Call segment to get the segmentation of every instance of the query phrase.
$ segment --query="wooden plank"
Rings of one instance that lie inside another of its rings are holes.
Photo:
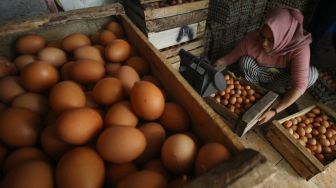
[[[189,13],[176,15],[159,19],[155,19],[146,21],[146,26],[149,32],[154,32],[166,30],[172,28],[180,27],[194,23],[200,22],[207,19],[208,12],[208,8],[203,10],[195,11]]]
[[[175,47],[171,47],[164,49],[160,50],[161,54],[163,54],[164,57],[167,58],[178,55],[180,50],[183,49],[187,51],[189,51],[195,49],[204,45],[204,40],[202,37],[201,39],[197,39],[180,45],[178,45]]]
[[[189,50],[190,53],[196,56],[200,56],[202,55],[204,51],[204,47],[203,46],[192,50]],[[180,62],[180,58],[178,54],[177,56],[174,56],[167,59],[169,63],[170,62],[172,64]]]
[[[177,40],[181,27],[176,27],[178,28],[175,28],[159,32],[154,32],[148,33],[148,38],[151,43],[158,49],[161,49],[176,45],[182,43],[186,42],[191,40],[186,36],[183,36],[181,40],[178,43]],[[191,30],[192,30],[194,38],[190,39],[194,39],[199,38],[203,36],[205,32],[205,22],[207,21],[202,21],[202,22],[191,24],[188,25]]]
[[[209,5],[209,0],[202,0],[200,1],[196,1],[188,3],[186,3],[178,5],[171,6],[159,8],[157,9],[147,9],[144,11],[145,19],[146,20],[150,20],[167,17],[175,15],[188,13],[193,11],[203,9],[207,9]]]
[[[140,0],[141,5],[142,4],[146,4],[156,2],[160,2],[163,0]]]
[[[286,117],[277,121],[279,122],[277,123],[281,124],[288,120],[292,119],[293,118],[301,116],[307,113],[312,110],[312,109],[316,107],[317,106],[313,105],[311,106],[310,106],[298,112]]]

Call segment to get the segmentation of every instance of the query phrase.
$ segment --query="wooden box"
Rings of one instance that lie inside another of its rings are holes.
[[[258,119],[273,103],[277,99],[278,95],[272,91],[268,91],[263,88],[259,86],[254,85],[250,83],[243,78],[237,78],[233,73],[228,71],[224,71],[224,75],[228,74],[229,75],[239,81],[241,84],[250,85],[250,87],[256,91],[261,94],[261,98],[254,103],[251,107],[239,115],[230,111],[227,107],[215,100],[214,97],[209,96],[204,98],[209,105],[219,114],[221,115],[225,122],[230,125],[233,131],[240,136],[242,136],[246,133],[253,128],[253,126],[257,124]]]
[[[321,103],[316,104],[306,108],[294,114],[282,119],[273,121],[267,132],[266,137],[271,143],[283,156],[291,165],[297,172],[301,176],[307,180],[319,173],[322,172],[332,164],[330,163],[335,163],[335,161],[331,162],[328,164],[324,164],[320,161],[303,145],[297,140],[294,137],[282,124],[288,120],[301,116],[309,112],[316,107],[319,107],[328,117],[334,121],[336,120],[336,113],[326,106]]]
[[[197,56],[203,55],[204,50],[204,39],[206,22],[209,4],[209,0],[199,0],[192,2],[168,6],[158,7],[160,6],[151,6],[156,3],[159,4],[163,2],[159,0],[141,0],[135,1],[127,0],[124,2],[125,6],[125,10],[127,14],[133,21],[146,35],[151,43],[162,52],[164,56],[174,67],[178,67],[179,59],[178,52],[182,48]],[[188,32],[192,32],[192,38],[188,37]],[[187,26],[189,30],[184,30]],[[180,40],[177,38],[180,36]]]
[[[177,71],[173,69],[154,47],[137,27],[132,23],[128,17],[123,14],[123,8],[119,3],[106,6],[70,11],[58,14],[54,14],[25,21],[6,25],[0,28],[0,54],[5,55],[11,58],[15,56],[13,49],[16,39],[20,36],[29,33],[35,33],[43,36],[49,41],[61,39],[71,33],[78,32],[89,34],[93,34],[99,30],[102,26],[113,19],[117,19],[121,23],[125,30],[127,39],[150,64],[152,74],[161,82],[169,99],[183,106],[187,111],[192,119],[192,128],[195,134],[201,138],[204,142],[219,142],[227,146],[233,155],[232,159],[223,163],[206,174],[207,179],[196,178],[191,182],[197,182],[197,185],[205,187],[216,182],[216,187],[227,187],[238,182],[238,179],[242,177],[249,177],[248,173],[254,169],[263,166],[266,160],[261,154],[253,150],[247,149],[242,145],[238,138],[222,120],[188,84]],[[270,175],[270,171],[263,173],[259,173],[254,177],[265,178]],[[250,178],[245,183],[250,185],[259,183]],[[183,187],[196,187],[192,184],[188,184]]]

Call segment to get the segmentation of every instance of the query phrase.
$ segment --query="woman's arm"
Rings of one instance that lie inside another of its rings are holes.
[[[244,55],[243,48],[243,46],[245,42],[244,40],[240,42],[231,52],[224,56],[218,59],[213,65],[213,66],[218,67],[223,66],[227,66],[234,63],[234,62],[238,61],[240,57]]]

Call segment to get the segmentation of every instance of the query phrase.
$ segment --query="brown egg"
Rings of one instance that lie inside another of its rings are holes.
[[[143,171],[136,172],[122,179],[116,188],[163,188],[167,187],[167,182],[165,178],[160,174],[154,171],[142,170]]]
[[[25,163],[35,160],[40,160],[48,162],[48,161],[47,157],[43,151],[37,148],[33,147],[22,147],[11,152],[8,156],[4,162],[3,168],[3,172],[6,174],[15,168]]]
[[[119,63],[108,63],[104,65],[106,66],[105,67],[107,75],[111,76],[116,77],[117,73],[118,73],[120,68],[122,65]]]
[[[292,126],[293,125],[292,121],[285,121],[283,125],[284,125],[284,127],[288,128]]]
[[[0,55],[0,78],[4,78],[3,77],[16,74],[17,70],[16,66],[11,62],[10,62],[8,58],[5,57]]]
[[[219,143],[210,143],[203,145],[200,149],[197,155],[195,165],[196,171],[196,175],[200,175],[203,174],[211,169],[215,167],[220,163],[229,159],[230,159],[231,155],[228,149],[223,145]]]
[[[12,105],[14,107],[20,107],[24,108],[29,109],[41,115],[45,114],[48,112],[49,108],[48,98],[42,95],[34,93],[25,93],[18,96],[13,100]]]
[[[38,140],[39,135],[41,128],[41,122],[40,118],[38,114],[30,110],[22,108],[17,108],[13,107],[3,111],[0,115],[0,140],[5,144],[12,147],[17,147],[32,146],[36,144]]]
[[[14,61],[14,63],[18,70],[22,71],[25,66],[29,64],[34,62],[36,60],[35,56],[31,55],[23,55],[16,57]]]
[[[113,126],[121,126],[136,127],[136,126],[138,122],[138,118],[134,112],[133,111],[131,105],[129,101],[121,101],[112,105],[108,110],[105,116],[104,121],[105,128],[107,128]]]
[[[118,38],[117,37],[114,33],[109,30],[102,30],[99,34],[99,38],[100,44],[104,45],[104,46],[110,43],[114,40]]]
[[[106,173],[106,181],[108,182],[109,186],[116,186],[120,181],[121,180],[127,176],[134,173],[138,171],[138,169],[134,163],[125,163],[123,164],[112,164],[108,166]]]
[[[130,97],[131,99],[131,103],[134,110],[137,115],[146,120],[154,120],[160,117],[164,111],[165,101],[164,102],[164,97],[161,91],[158,87],[151,83],[146,81],[140,81],[135,83],[131,91]]]
[[[137,56],[133,56],[133,57],[128,58],[125,64],[126,65],[130,66],[135,69],[137,73],[141,76],[143,76],[149,73],[150,67],[148,63],[144,58]]]
[[[68,62],[67,62],[62,66],[60,71],[61,75],[61,79],[64,80],[70,80],[71,78],[71,71],[72,67],[75,62],[74,61],[70,61]]]
[[[125,94],[125,92],[122,83],[119,79],[113,78],[103,78],[96,83],[92,91],[92,95],[94,100],[99,104],[104,105],[110,105],[119,101],[123,99]]]
[[[175,135],[170,136],[164,143],[161,150],[161,159],[165,167],[170,171],[176,174],[180,174],[185,173],[191,169],[195,159],[197,150],[196,145],[192,139],[188,136],[184,134],[173,134]]]
[[[164,177],[165,177],[166,180],[169,180],[170,179],[170,175],[169,173],[162,163],[161,160],[157,159],[156,159],[148,161],[145,165],[144,163],[143,170],[146,170],[156,172],[160,174]]]
[[[67,58],[66,53],[62,50],[58,48],[51,47],[47,47],[39,51],[37,55],[37,58],[40,60],[50,64],[56,67],[59,67],[63,65],[67,60]]]
[[[64,38],[62,42],[62,47],[65,51],[70,52],[72,52],[78,48],[84,46],[91,45],[91,42],[87,35],[79,33],[73,33]]]
[[[164,128],[170,131],[177,132],[181,132],[185,131],[189,128],[190,120],[189,116],[187,112],[183,107],[176,103],[171,102],[167,102],[164,107],[164,111],[162,115],[161,115],[159,119],[160,123],[164,126]]]
[[[95,61],[104,63],[104,61],[99,50],[95,47],[91,46],[84,46],[77,48],[74,52],[74,56],[76,60],[85,59],[93,60]]]
[[[236,96],[235,98],[234,96],[230,98],[229,101],[230,104],[235,104],[236,102]]]
[[[104,162],[96,152],[92,149],[88,147],[78,147],[71,150],[64,154],[59,161],[56,168],[55,180],[57,187],[67,188],[84,187],[103,187],[105,175],[105,169]]]
[[[42,132],[40,140],[41,140],[41,145],[43,149],[51,158],[55,159],[59,159],[66,151],[70,149],[71,146],[59,138],[59,137],[56,130],[56,126],[54,125],[50,125],[46,127]]]
[[[118,38],[123,38],[124,36],[124,31],[122,27],[119,23],[115,21],[113,21],[109,22],[106,26],[105,29],[112,31]]]
[[[25,93],[25,91],[23,87],[21,85],[20,78],[16,76],[7,76],[9,77],[5,77],[0,80],[0,100],[4,103],[9,103],[18,96],[24,93]]]
[[[28,162],[21,165],[19,167],[15,168],[8,173],[5,177],[3,183],[3,187],[18,188],[26,187],[43,188],[53,188],[53,170],[51,164],[45,161],[37,160],[33,160],[35,161]]]
[[[130,44],[126,41],[121,39],[117,39],[115,40],[114,40],[106,46],[105,51],[105,55],[107,59],[113,63],[120,63],[126,61],[130,55]]]
[[[102,79],[105,74],[105,68],[103,64],[99,62],[91,60],[85,59],[81,59],[83,60],[78,60],[72,65],[71,70],[71,78],[75,80],[75,81],[79,83],[86,84],[94,83]]]
[[[140,79],[140,78],[137,72],[132,67],[125,65],[123,66],[121,66],[116,74],[116,78],[118,78],[122,83],[124,87],[126,92],[129,93],[133,86],[135,82],[139,81]]]
[[[95,48],[97,48],[102,58],[104,55],[104,49],[105,51],[104,46],[100,45],[94,45]]]
[[[103,126],[103,121],[99,113],[91,108],[84,107],[82,108],[77,108],[68,110],[62,113],[57,120],[56,127],[58,134],[61,139],[67,143],[75,145],[79,145],[88,143],[90,141],[102,130]]]
[[[30,34],[20,37],[16,42],[16,49],[19,53],[24,54],[34,54],[41,50],[45,45],[46,44],[45,40],[42,36],[34,34]]]
[[[86,101],[86,105],[84,106],[97,109],[100,108],[99,104],[95,102],[92,95],[92,91],[87,91],[86,93],[85,91]]]
[[[153,122],[149,123],[147,123],[140,126],[139,129],[144,135],[146,139],[146,146],[145,150],[136,160],[137,163],[143,163],[148,161],[152,159],[157,156],[159,156],[161,147],[166,138],[166,133],[164,129],[160,124]]]
[[[113,163],[120,164],[129,162],[135,159],[141,155],[145,149],[146,145],[146,139],[142,132],[136,128],[124,126],[112,126],[112,127],[105,129],[100,135],[97,141],[96,148],[101,157],[105,160]]]
[[[35,62],[25,66],[21,73],[21,80],[22,84],[28,91],[35,92],[42,92],[47,90],[51,88],[58,82],[59,78],[58,72],[56,68],[53,66],[47,63],[41,61],[37,61]]]
[[[312,112],[317,115],[320,114],[320,109],[316,107],[317,108],[312,109]]]
[[[56,112],[60,112],[73,108],[84,107],[86,103],[86,98],[84,93],[80,86],[74,82],[70,81],[64,81],[55,85],[52,89],[49,96],[49,100],[51,108]]]

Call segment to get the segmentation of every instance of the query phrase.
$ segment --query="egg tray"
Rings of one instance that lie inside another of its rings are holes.
[[[243,112],[239,115],[230,111],[227,107],[222,104],[218,103],[214,98],[210,96],[204,98],[207,103],[219,114],[221,115],[223,119],[231,128],[238,136],[242,136],[254,127],[257,123],[259,118],[273,103],[277,99],[279,95],[272,91],[268,91],[262,87],[254,85],[249,82],[245,79],[240,77],[236,77],[233,73],[225,69],[223,72],[224,75],[228,74],[241,83],[245,85],[249,85],[256,91],[262,95],[260,99],[253,104],[250,108]]]
[[[313,108],[317,107],[325,114],[335,123],[336,117],[336,113],[331,109],[327,106],[321,103],[316,104],[308,107],[294,114],[282,119],[278,120],[274,120],[271,125],[268,129],[266,134],[266,138],[282,155],[291,165],[297,172],[300,176],[308,180],[321,172],[325,170],[330,166],[335,163],[335,160],[331,161],[324,161],[322,162],[315,157],[301,142],[294,138],[294,137],[282,124],[287,121],[294,118],[299,117],[310,112]]]

